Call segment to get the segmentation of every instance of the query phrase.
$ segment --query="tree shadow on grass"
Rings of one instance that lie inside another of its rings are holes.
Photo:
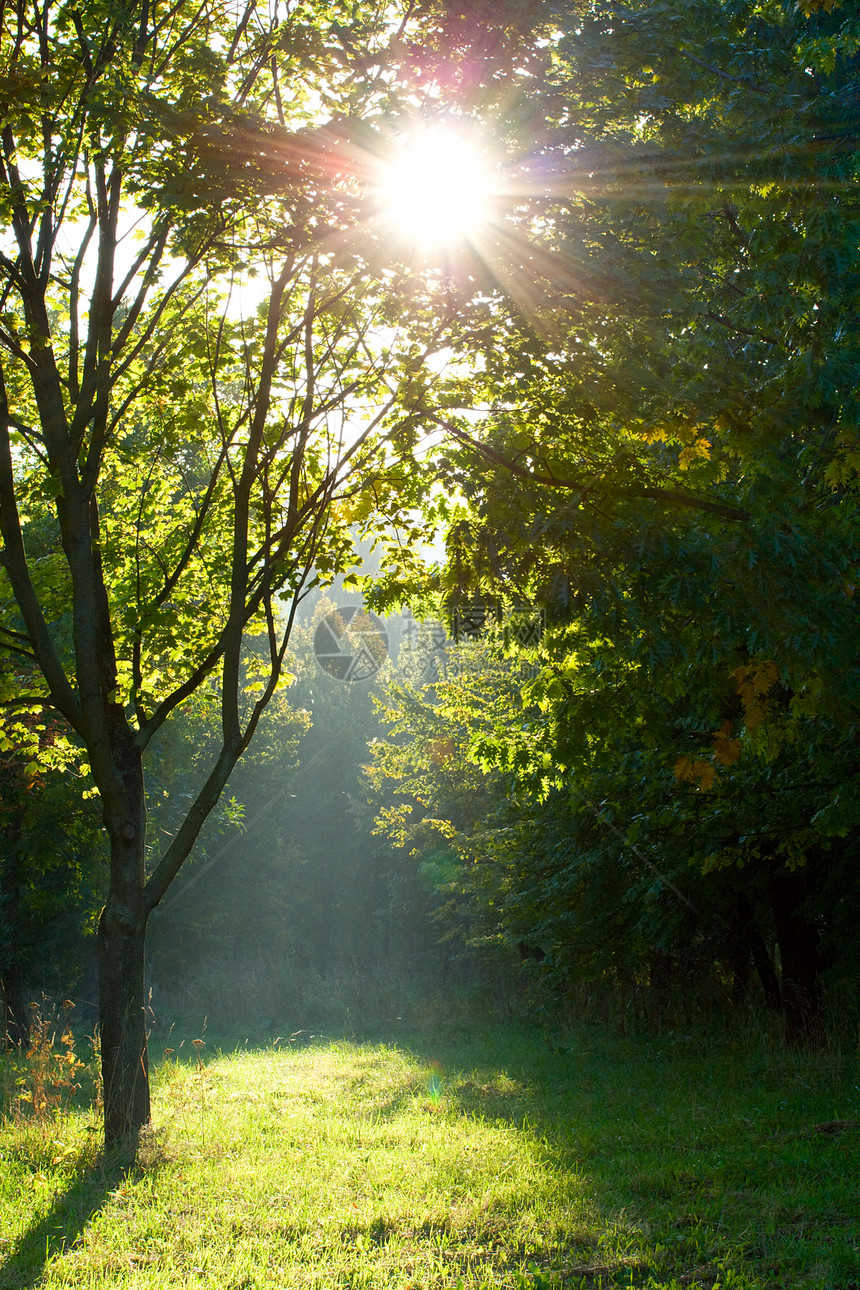
[[[716,1045],[699,1053],[671,1047],[592,1039],[586,1033],[563,1046],[537,1043],[477,1047],[470,1054],[457,1044],[411,1042],[408,1051],[430,1071],[438,1067],[440,1101],[458,1116],[505,1124],[526,1134],[555,1177],[587,1182],[596,1227],[616,1236],[615,1250],[601,1238],[601,1258],[592,1262],[573,1246],[559,1262],[576,1284],[641,1285],[658,1278],[660,1284],[716,1285],[728,1273],[744,1285],[827,1285],[830,1290],[860,1290],[857,1268],[856,1190],[844,1181],[855,1177],[858,1146],[850,1118],[833,1118],[833,1103],[844,1117],[855,1103],[848,1076],[840,1093],[826,1081],[818,1093],[812,1072],[772,1074],[769,1095],[753,1058]]]
[[[99,1212],[112,1192],[130,1174],[132,1167],[126,1162],[93,1161],[88,1153],[69,1178],[67,1188],[55,1198],[49,1210],[26,1230],[13,1245],[11,1251],[0,1265],[0,1286],[5,1290],[29,1290],[39,1283],[50,1260],[72,1246],[95,1214]]]

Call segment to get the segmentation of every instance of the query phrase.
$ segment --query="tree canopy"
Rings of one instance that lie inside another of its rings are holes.
[[[277,9],[200,4],[104,6],[21,5],[3,14],[2,198],[7,234],[0,258],[2,293],[0,415],[0,522],[3,570],[20,618],[4,624],[4,641],[28,661],[27,683],[8,696],[11,706],[45,704],[63,717],[87,754],[111,848],[111,885],[100,923],[101,1019],[107,1141],[129,1141],[149,1115],[143,1018],[143,946],[148,918],[181,867],[280,681],[295,608],[310,582],[348,565],[350,506],[365,492],[378,515],[406,515],[419,474],[406,471],[421,425],[400,399],[401,383],[436,343],[432,320],[420,342],[406,335],[398,271],[379,270],[382,231],[367,208],[369,152],[360,171],[351,134],[397,102],[388,67],[409,15],[344,5]],[[220,709],[220,737],[167,845],[147,851],[144,758],[157,735],[194,697],[212,692]]]
[[[5,611],[0,637],[15,666],[3,673],[8,730],[24,741],[34,711],[61,717],[93,778],[110,847],[110,882],[99,931],[106,1135],[111,1144],[132,1140],[149,1115],[143,973],[146,924],[181,868],[285,676],[296,608],[311,585],[351,567],[357,531],[390,546],[375,603],[434,597],[450,613],[540,607],[548,626],[530,674],[513,685],[505,670],[417,718],[434,743],[421,775],[439,780],[450,741],[475,790],[447,824],[506,876],[504,936],[538,923],[561,971],[602,887],[602,912],[644,898],[628,930],[646,946],[675,954],[684,936],[653,914],[661,890],[682,893],[684,873],[720,897],[725,937],[711,930],[705,953],[735,964],[778,941],[787,1014],[797,1035],[819,1030],[821,971],[850,918],[837,898],[854,861],[857,687],[855,612],[857,449],[857,17],[837,0],[755,0],[376,6],[338,3],[232,7],[216,1],[92,3],[20,4],[0,15],[0,524]],[[416,119],[467,123],[491,175],[488,217],[449,246],[422,254],[383,218],[378,184],[392,145]],[[218,738],[202,740],[191,776],[170,781],[172,838],[147,837],[146,761],[178,725],[217,709]],[[446,565],[430,575],[416,550],[423,533],[441,524],[447,535]],[[651,875],[624,882],[631,851]],[[476,767],[494,777],[484,799]]]
[[[857,478],[857,21],[851,8],[840,6],[670,3],[553,6],[556,32],[542,43],[545,61],[509,131],[521,153],[521,234],[512,253],[532,269],[528,279],[511,274],[465,410],[447,409],[449,558],[437,589],[454,616],[468,607],[543,606],[548,626],[535,678],[516,689],[443,687],[432,741],[453,740],[464,722],[472,759],[511,778],[477,830],[450,823],[464,856],[481,863],[462,878],[498,931],[514,941],[530,928],[553,953],[559,977],[591,957],[647,973],[649,949],[688,957],[693,946],[728,966],[755,953],[773,995],[760,933],[779,946],[787,1018],[793,1038],[819,1033],[821,971],[851,965],[856,901],[854,826],[858,700],[856,656]],[[404,775],[422,746],[421,723],[407,705],[391,716],[413,741],[392,751]],[[426,760],[421,800],[434,798],[446,773]],[[720,916],[691,936],[686,925],[693,904]]]

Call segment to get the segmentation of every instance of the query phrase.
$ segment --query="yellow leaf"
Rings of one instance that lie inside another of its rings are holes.
[[[778,680],[779,674],[776,664],[771,659],[763,662],[744,665],[734,670],[732,674],[737,683],[737,692],[741,699],[744,711],[744,723],[748,731],[758,728],[766,718],[769,706],[770,694]]]
[[[683,756],[678,758],[674,766],[675,777],[681,782],[696,783],[698,791],[706,792],[712,787],[716,777],[716,767],[710,762]]]
[[[740,758],[742,751],[742,745],[740,741],[728,738],[722,731],[714,734],[714,758],[719,764],[729,767],[735,764]]]
[[[711,445],[710,441],[704,437],[700,437],[682,450],[679,456],[679,467],[683,470],[688,470],[700,460],[710,460]]]

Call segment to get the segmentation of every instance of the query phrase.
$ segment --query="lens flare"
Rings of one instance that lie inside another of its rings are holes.
[[[428,1099],[431,1106],[436,1107],[439,1105],[443,1091],[443,1073],[441,1064],[435,1060],[428,1061],[427,1087]]]
[[[439,127],[410,135],[402,141],[393,159],[388,163],[382,187],[382,198],[387,217],[400,236],[423,244],[445,244],[469,237],[489,218],[490,176],[480,152],[465,135],[452,128]]]

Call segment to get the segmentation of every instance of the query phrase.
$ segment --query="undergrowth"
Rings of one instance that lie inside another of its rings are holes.
[[[29,1042],[24,1052],[14,1048],[2,1056],[2,1117],[19,1121],[28,1119],[44,1127],[69,1110],[75,1097],[85,1089],[98,1104],[100,1097],[98,1079],[98,1040],[87,1039],[90,1051],[85,1059],[77,1052],[77,1040],[71,1025],[74,1003],[66,998],[60,1005],[44,996],[40,1002],[30,1003]]]

